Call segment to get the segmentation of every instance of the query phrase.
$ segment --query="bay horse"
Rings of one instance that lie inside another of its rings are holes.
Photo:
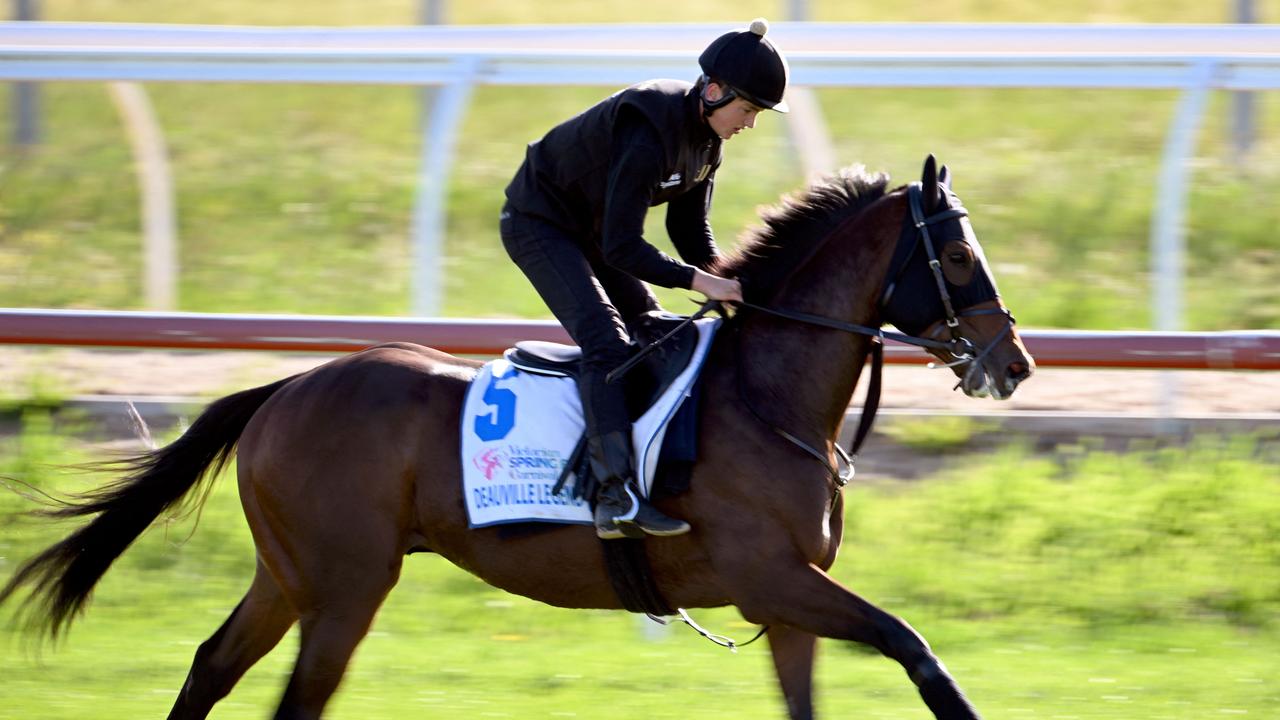
[[[686,492],[657,501],[662,510],[693,525],[689,535],[645,540],[656,586],[674,608],[736,606],[747,621],[768,626],[767,638],[790,719],[812,718],[812,668],[819,636],[865,643],[901,664],[935,717],[951,720],[979,717],[925,640],[904,621],[879,608],[827,576],[842,539],[843,504],[837,477],[837,437],[866,358],[884,323],[892,323],[953,367],[966,394],[1007,397],[1034,368],[998,295],[964,208],[930,155],[921,182],[890,189],[887,176],[852,168],[816,184],[765,214],[765,223],[716,272],[742,280],[748,299],[717,335],[704,370],[696,465]],[[319,718],[410,552],[435,552],[498,588],[560,607],[619,609],[593,528],[570,524],[512,538],[495,528],[469,529],[460,483],[460,414],[465,392],[480,363],[417,345],[393,342],[348,355],[301,374],[215,400],[174,443],[131,459],[129,474],[49,514],[94,519],[20,567],[0,593],[0,603],[28,585],[27,620],[55,637],[83,610],[93,588],[114,560],[162,513],[203,499],[209,482],[238,449],[239,494],[257,551],[257,571],[245,596],[218,630],[199,647],[169,718],[204,718],[245,672],[274,646],[295,622],[301,625],[300,649],[275,718]]]

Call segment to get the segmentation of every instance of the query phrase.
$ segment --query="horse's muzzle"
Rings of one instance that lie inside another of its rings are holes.
[[[1034,362],[1022,347],[1021,342],[1016,337],[1012,339],[1013,351],[1021,357],[1011,360],[1005,358],[1006,354],[998,349],[980,362],[974,363],[963,369],[960,382],[961,389],[970,397],[991,397],[997,400],[1004,400],[1010,398],[1021,382],[1030,377],[1034,371]]]

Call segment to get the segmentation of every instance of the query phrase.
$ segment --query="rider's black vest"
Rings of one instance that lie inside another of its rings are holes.
[[[614,129],[622,113],[632,109],[652,123],[663,143],[664,171],[661,178],[655,178],[651,207],[667,202],[712,176],[721,162],[721,142],[700,117],[699,97],[692,84],[674,80],[653,80],[626,88],[549,131],[546,136],[528,146],[525,161],[505,191],[510,207],[522,213],[542,217],[578,238],[598,242],[603,224]]]

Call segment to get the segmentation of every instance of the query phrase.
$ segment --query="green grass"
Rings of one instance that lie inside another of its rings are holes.
[[[1268,718],[1280,698],[1273,669],[1280,638],[1280,456],[1274,435],[1202,439],[1182,448],[1135,447],[1120,455],[1074,446],[1043,457],[1015,445],[993,455],[961,456],[955,471],[919,482],[856,486],[848,492],[847,537],[833,575],[861,594],[906,618],[923,633],[988,717],[1199,718],[1241,713]],[[730,655],[681,628],[646,633],[642,622],[624,613],[558,610],[500,592],[435,556],[409,557],[402,580],[382,611],[331,708],[333,718],[448,717],[597,717],[606,709],[618,718],[775,718],[783,715],[763,643]],[[193,535],[189,521],[149,531],[106,575],[90,610],[59,649],[35,652],[7,622],[0,633],[5,718],[150,718],[164,714],[185,674],[192,654],[238,601],[253,570],[253,553],[232,483],[222,480]],[[825,642],[817,679],[825,716],[920,718],[928,717],[900,667],[857,646]],[[29,411],[22,435],[0,442],[0,474],[64,493],[103,480],[50,470],[52,464],[82,461],[97,453],[54,431],[47,412]],[[260,718],[274,708],[296,649],[294,632],[220,704],[213,718]],[[0,575],[68,530],[16,517],[31,504],[12,493],[0,493]],[[696,613],[711,628],[743,639],[752,633],[730,608]]]
[[[157,83],[146,86],[166,133],[177,184],[181,267],[179,310],[403,315],[410,310],[409,231],[418,163],[420,96],[412,87],[384,87]],[[818,94],[836,146],[832,167],[860,162],[905,182],[917,177],[923,156],[932,151],[951,166],[1009,303],[1024,326],[1102,328],[1149,328],[1148,237],[1156,171],[1178,95],[1168,92],[1108,90],[858,89],[824,89]],[[137,191],[119,117],[101,84],[60,83],[43,85],[45,144],[26,152],[0,147],[0,306],[139,308],[143,305]],[[1228,97],[1219,93],[1210,104],[1194,158],[1188,221],[1187,322],[1188,329],[1280,328],[1280,244],[1273,229],[1280,223],[1280,169],[1268,159],[1280,156],[1280,139],[1273,130],[1280,92],[1258,94],[1258,138],[1252,157],[1237,166],[1229,146]],[[451,316],[547,317],[546,309],[503,252],[495,226],[503,188],[520,161],[526,143],[616,88],[478,88],[462,125],[449,195],[444,313]],[[889,4],[813,2],[812,15],[818,20],[1217,22],[1229,11],[1223,3],[1094,0],[1052,7],[1020,0],[981,3],[954,0]],[[407,24],[415,21],[418,2],[251,3],[247,0],[183,5],[152,0],[50,0],[42,5],[48,19],[265,24]],[[777,115],[728,145],[711,220],[725,247],[756,220],[758,208],[803,184]],[[454,23],[542,22],[726,21],[779,13],[777,2],[691,4],[662,0],[638,8],[618,2],[447,3]],[[1280,2],[1260,2],[1260,17],[1275,20]],[[658,213],[648,237],[667,248]],[[682,292],[660,294],[668,306],[685,308]],[[11,114],[1,114],[0,137],[10,134]]]
[[[845,559],[853,576],[875,573],[884,593],[949,617],[992,618],[1050,616],[1099,631],[1140,623],[1222,622],[1242,628],[1261,629],[1273,626],[1280,599],[1280,458],[1273,433],[1265,439],[1202,439],[1187,448],[1135,449],[1124,455],[1062,447],[1053,457],[1036,457],[1014,445],[975,468],[960,463],[942,482],[929,482],[918,488],[865,488],[854,494],[847,521],[861,538]]]
[[[959,415],[922,418],[899,418],[879,431],[909,449],[926,454],[939,455],[955,452],[963,452],[965,446],[978,434],[990,430],[986,423],[968,416]]]

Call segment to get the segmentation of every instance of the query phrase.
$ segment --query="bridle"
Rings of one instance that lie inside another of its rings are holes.
[[[878,303],[881,317],[893,300],[893,293],[917,248],[922,244],[945,312],[944,322],[950,336],[950,341],[937,340],[780,308],[773,308],[746,301],[735,305],[785,319],[871,337],[871,373],[858,427],[847,452],[838,442],[833,443],[838,462],[847,468],[843,471],[831,463],[826,453],[763,417],[752,404],[743,382],[740,321],[734,324],[739,346],[735,355],[740,399],[755,418],[779,435],[822,463],[835,484],[835,492],[847,485],[854,475],[854,461],[871,428],[878,410],[882,380],[884,338],[889,338],[907,344],[948,354],[953,359],[943,364],[930,363],[929,368],[949,368],[968,365],[965,377],[956,384],[957,388],[975,372],[983,372],[981,362],[1011,331],[1015,320],[1006,308],[969,308],[956,312],[929,231],[929,227],[969,215],[962,206],[948,207],[926,216],[923,209],[923,188],[921,182],[912,182],[907,189],[912,223],[899,235],[885,290]],[[1008,319],[1001,332],[983,348],[964,336],[960,328],[959,318],[989,314],[1002,314]],[[838,228],[827,236],[840,234]]]
[[[953,357],[952,361],[939,365],[930,363],[930,368],[949,368],[968,365],[966,376],[957,383],[956,389],[975,372],[981,372],[981,362],[1011,331],[1016,321],[1008,310],[1002,307],[986,308],[971,307],[956,313],[928,227],[954,218],[967,217],[967,210],[960,206],[946,208],[926,218],[923,213],[921,197],[923,189],[919,183],[912,183],[909,189],[909,202],[913,224],[922,239],[919,245],[909,244],[910,249],[895,272],[890,275],[891,279],[880,301],[880,307],[883,313],[891,301],[893,292],[916,247],[924,246],[929,267],[945,312],[944,325],[948,330],[952,346],[946,350]],[[983,348],[979,349],[960,333],[959,318],[991,314],[1005,315],[1007,321],[999,334]],[[900,238],[899,246],[906,244]],[[936,328],[931,335],[938,334]]]

